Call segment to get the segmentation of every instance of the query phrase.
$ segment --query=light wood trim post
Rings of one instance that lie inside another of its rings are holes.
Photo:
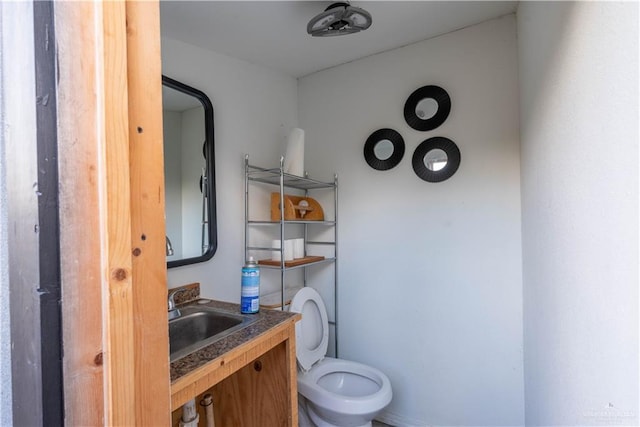
[[[130,164],[129,157],[127,64],[126,58],[127,46],[125,4],[121,2],[103,2],[104,63],[104,80],[105,118],[104,122],[105,142],[103,146],[106,163],[106,190],[108,265],[108,292],[105,329],[106,337],[106,392],[107,402],[106,425],[135,425],[135,393],[134,374],[138,368],[134,363],[135,347],[132,278],[133,272],[130,247],[131,235],[131,210],[129,169],[122,166]]]
[[[297,378],[297,363],[296,354],[295,331],[295,325],[292,325],[288,330],[288,338],[286,341],[286,360],[288,371],[288,384],[290,400],[290,412],[291,416],[289,425],[293,427],[298,426],[299,422],[298,405]]]
[[[132,222],[131,245],[134,273],[133,281],[135,341],[135,360],[136,424],[146,426],[170,424],[170,393],[168,339],[166,259],[165,249],[164,176],[162,111],[162,94],[159,3],[155,1],[126,1],[127,29],[127,58],[128,70],[131,203],[131,218]]]
[[[58,100],[60,178],[62,302],[63,320],[65,422],[69,425],[166,425],[170,422],[166,281],[164,246],[164,193],[163,182],[159,2],[96,1],[92,2],[56,2],[54,6],[59,69]]]
[[[105,310],[103,302],[108,291],[105,271],[107,256],[106,206],[103,207],[106,181],[104,151],[103,104],[102,59],[104,55],[102,32],[102,6],[92,2],[58,2],[54,7],[58,64],[58,135],[61,273],[62,289],[62,323],[65,421],[69,425],[100,425],[105,423],[107,399],[104,362],[106,334],[103,329]]]

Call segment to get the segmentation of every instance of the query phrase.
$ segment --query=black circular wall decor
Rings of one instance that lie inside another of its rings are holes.
[[[419,144],[413,154],[412,160],[412,164],[414,171],[419,178],[429,182],[441,182],[453,176],[458,169],[461,159],[461,154],[459,149],[455,143],[449,139],[444,137],[434,137],[426,140]],[[430,153],[439,153],[443,151],[443,156],[440,160],[434,157],[436,167],[427,164],[425,160]]]
[[[428,85],[420,88],[414,91],[407,100],[404,107],[404,116],[407,123],[414,129],[421,131],[427,131],[435,129],[443,123],[447,118],[451,109],[451,100],[447,92],[441,87],[432,85]],[[436,108],[435,112],[431,115],[424,113],[422,108],[418,108],[425,102],[435,104],[432,108]]]
[[[402,136],[396,131],[392,129],[385,128],[374,131],[368,138],[364,146],[364,157],[369,166],[377,170],[388,170],[398,165],[403,157],[405,150],[405,145]]]

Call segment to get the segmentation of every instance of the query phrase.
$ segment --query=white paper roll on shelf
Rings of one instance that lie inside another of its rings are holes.
[[[283,243],[285,244],[284,249],[284,257],[285,261],[290,261],[294,260],[294,240],[292,239],[288,239]]]
[[[281,253],[280,249],[281,245],[281,240],[279,239],[274,239],[276,240],[272,240],[272,245],[270,246],[274,249],[275,249],[272,253],[272,260],[279,261],[281,260]]]
[[[283,165],[285,174],[286,173],[298,176],[304,176],[304,138],[305,134],[303,129],[298,128],[293,128],[290,132],[288,138],[286,152]]]
[[[297,239],[293,239],[294,245],[294,258],[297,259],[304,258],[304,239],[302,238],[295,238]]]

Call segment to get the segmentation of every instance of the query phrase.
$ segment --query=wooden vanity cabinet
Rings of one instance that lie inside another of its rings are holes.
[[[289,322],[278,326],[247,343],[227,353],[179,379],[172,384],[172,426],[178,426],[182,411],[182,405],[195,396],[200,419],[199,426],[206,426],[205,410],[199,403],[206,393],[211,393],[214,400],[214,417],[216,427],[233,426],[244,427],[298,426],[296,365],[295,348],[295,322],[300,317],[296,316]]]

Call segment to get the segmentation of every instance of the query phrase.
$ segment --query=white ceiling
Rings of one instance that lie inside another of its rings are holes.
[[[161,14],[161,30],[163,37],[171,38],[283,72],[294,77],[301,77],[317,71],[446,33],[496,17],[515,12],[518,3],[513,1],[351,1],[352,5],[363,8],[372,14],[373,25],[364,32],[344,36],[319,38],[309,36],[306,32],[306,26],[309,20],[334,2],[326,1],[163,1],[160,6]]]

